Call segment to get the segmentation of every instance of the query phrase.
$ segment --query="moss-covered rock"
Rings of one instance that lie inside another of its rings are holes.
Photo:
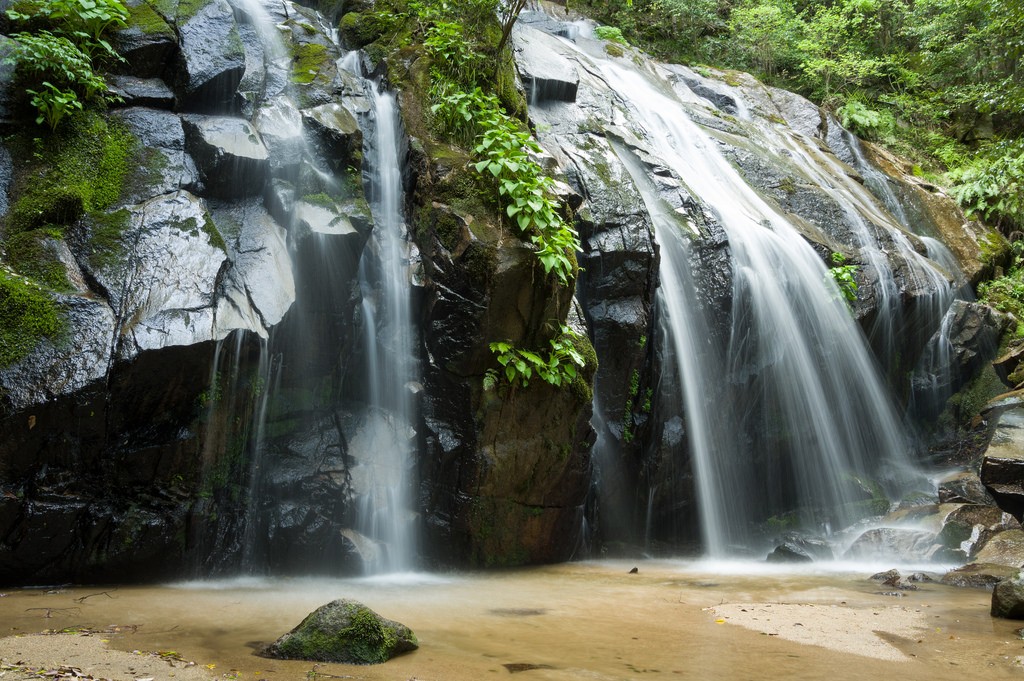
[[[47,141],[46,153],[34,157],[40,159],[20,169],[12,194],[14,199],[6,219],[5,230],[6,236],[51,225],[69,225],[78,220],[85,212],[109,208],[120,198],[138,146],[135,138],[122,123],[91,113],[72,120]],[[32,158],[28,149],[15,148],[15,152]],[[33,144],[26,140],[23,145]]]
[[[15,274],[5,268],[0,268],[0,367],[5,367],[27,356],[43,337],[56,340],[65,328],[63,317],[57,304],[48,293],[30,280]]]
[[[380,22],[372,11],[366,12],[349,12],[342,16],[338,26],[345,45],[353,49],[359,49],[377,40],[383,34],[383,28]]]
[[[120,71],[144,78],[160,77],[177,48],[177,36],[174,30],[160,13],[148,2],[137,0],[127,4],[129,15],[126,27],[113,33],[113,44],[125,61],[116,67]]]
[[[263,656],[282,659],[299,659],[312,661],[357,664],[375,664],[385,662],[397,655],[418,648],[417,638],[409,628],[402,624],[384,618],[356,600],[339,599],[322,606],[309,615],[297,627],[260,652]]]

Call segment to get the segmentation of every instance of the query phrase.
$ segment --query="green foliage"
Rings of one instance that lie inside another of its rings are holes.
[[[509,384],[527,387],[534,375],[555,387],[568,387],[577,377],[580,369],[585,366],[584,356],[577,348],[575,343],[579,337],[574,331],[565,325],[560,325],[560,335],[548,341],[551,349],[547,353],[521,349],[508,342],[491,342],[489,348],[503,368],[502,373]],[[499,381],[498,369],[491,369],[486,372],[483,385],[485,390],[492,390]]]
[[[862,137],[869,138],[877,138],[887,122],[891,124],[891,117],[887,118],[881,112],[871,109],[861,99],[850,99],[836,111],[843,126]]]
[[[430,56],[436,72],[435,79],[442,78],[469,85],[473,85],[482,81],[487,64],[486,56],[475,48],[465,37],[465,28],[460,22],[438,20],[427,27],[423,45]]]
[[[539,152],[540,148],[528,132],[521,131],[507,115],[500,111],[493,111],[491,118],[482,121],[485,128],[474,151],[483,158],[474,165],[477,172],[490,174],[497,181],[499,195],[504,198],[505,213],[523,233],[529,234],[532,242],[538,247],[537,255],[546,273],[554,272],[561,284],[567,286],[575,274],[572,253],[580,249],[577,232],[557,214],[558,205],[553,197],[553,181],[543,173],[543,169],[529,156],[529,152]]]
[[[624,45],[628,45],[629,44],[618,27],[610,26],[599,26],[594,29],[594,35],[599,39]]]
[[[1019,139],[1011,143],[1000,143],[988,147],[973,159],[949,174],[954,184],[952,193],[970,216],[983,218],[1010,231],[1024,228],[1024,139]]]
[[[1011,314],[1018,320],[1016,328],[1012,334],[1016,337],[1024,337],[1024,267],[1022,267],[1022,256],[1024,256],[1024,241],[1016,241],[1013,245],[1014,260],[1009,270],[1004,276],[979,284],[977,292],[979,301],[1003,312]]]
[[[493,179],[504,215],[537,246],[537,256],[547,274],[554,273],[560,283],[567,286],[575,274],[574,252],[580,249],[577,233],[559,214],[551,180],[530,154],[542,151],[531,134],[506,112],[495,95],[486,93],[478,83],[483,79],[484,54],[475,49],[465,38],[465,29],[457,22],[443,19],[435,9],[425,14],[429,18],[425,46],[432,59],[431,95],[433,123],[438,132],[461,144],[475,143],[473,150],[479,160],[473,164],[476,171]],[[426,10],[420,9],[421,21]]]
[[[838,289],[843,298],[849,303],[856,301],[857,297],[858,286],[855,279],[855,275],[859,267],[855,265],[845,265],[846,259],[841,253],[836,252],[831,255],[833,266],[828,270],[828,274],[832,281]]]
[[[14,41],[12,54],[5,58],[5,62],[16,64],[19,77],[28,80],[44,79],[56,81],[60,86],[77,89],[87,98],[95,98],[106,89],[106,84],[102,77],[94,71],[91,58],[69,39],[62,35],[56,35],[48,31],[41,31],[37,34],[27,33],[17,33],[12,36]]]
[[[55,341],[59,339],[65,328],[65,320],[58,306],[46,291],[30,279],[18,275],[5,267],[0,266],[0,367],[6,367],[22,359],[31,352],[43,337]]]
[[[799,69],[800,55],[796,47],[804,33],[802,24],[798,19],[792,6],[786,2],[770,3],[745,2],[738,5],[731,14],[728,27],[736,39],[730,49],[735,63],[770,77],[788,77]]]
[[[32,22],[46,24],[73,40],[91,57],[97,52],[115,59],[119,59],[114,50],[102,36],[111,28],[126,28],[129,11],[119,0],[32,0],[28,2],[20,2],[13,8],[7,11],[7,16],[14,21],[24,23]]]
[[[73,90],[61,90],[48,82],[44,81],[42,90],[38,91],[26,88],[26,93],[32,96],[30,103],[40,113],[35,120],[36,124],[46,123],[54,131],[61,121],[70,113],[83,110],[82,104]]]
[[[16,78],[29,85],[24,91],[37,113],[36,124],[46,124],[53,130],[71,114],[83,110],[81,98],[101,104],[105,102],[106,84],[94,65],[97,59],[122,60],[102,35],[113,27],[125,27],[129,14],[125,6],[118,0],[30,0],[21,2],[5,13],[18,26],[34,28],[16,32],[12,35],[13,49],[3,62],[16,65]]]

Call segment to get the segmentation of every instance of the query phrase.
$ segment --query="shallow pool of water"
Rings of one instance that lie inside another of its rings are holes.
[[[435,681],[475,681],[514,675],[521,680],[618,679],[922,679],[1017,678],[1023,675],[1024,643],[1014,632],[1021,624],[989,617],[990,593],[926,583],[899,596],[882,593],[890,589],[867,579],[876,566],[837,565],[781,569],[747,563],[649,561],[641,562],[590,562],[497,572],[452,574],[408,574],[374,579],[243,579],[189,582],[147,587],[78,587],[54,590],[8,589],[0,600],[0,632],[6,636],[70,627],[119,630],[104,637],[121,650],[173,651],[202,665],[215,665],[211,673],[246,679],[342,678]],[[357,598],[381,614],[409,625],[420,639],[421,649],[375,667],[269,660],[256,656],[253,650],[287,632],[314,608],[336,598]]]

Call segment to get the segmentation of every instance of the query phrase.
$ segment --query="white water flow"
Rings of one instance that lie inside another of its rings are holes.
[[[728,555],[731,547],[755,544],[756,524],[789,510],[820,527],[841,527],[857,517],[858,494],[850,476],[877,480],[897,491],[906,473],[908,441],[861,333],[830,283],[824,263],[788,219],[750,187],[719,151],[717,143],[687,117],[684,108],[657,73],[625,68],[621,63],[604,60],[596,66],[630,113],[630,124],[642,128],[647,143],[693,193],[709,206],[727,234],[732,258],[733,280],[732,324],[725,349],[710,347],[712,335],[701,311],[702,295],[690,273],[691,233],[685,232],[676,216],[645,195],[662,248],[660,296],[669,329],[669,357],[676,363],[683,384],[689,442],[695,465],[704,539],[709,554]]]
[[[852,178],[835,156],[822,151],[815,142],[794,132],[773,126],[759,126],[763,135],[800,161],[800,169],[840,207],[851,230],[858,256],[869,270],[866,274],[877,300],[875,316],[868,333],[877,355],[888,368],[900,356],[900,328],[908,325],[907,312],[901,299],[896,268],[900,270],[907,287],[917,295],[916,310],[911,325],[930,330],[936,328],[954,298],[954,290],[951,284],[952,271],[944,272],[934,262],[917,251],[904,230],[910,227],[906,213],[885,179],[863,156],[855,137],[849,136],[848,141],[859,170],[869,185],[885,195],[881,200],[866,187]]]
[[[366,562],[368,571],[378,573],[411,570],[415,548],[413,527],[414,517],[409,490],[415,448],[411,381],[416,374],[414,336],[410,297],[409,252],[406,227],[402,211],[403,193],[401,181],[400,125],[394,95],[375,87],[370,89],[374,130],[372,143],[366,150],[366,158],[373,171],[369,181],[371,206],[375,223],[373,240],[364,253],[360,268],[360,280],[363,291],[362,307],[366,354],[368,404],[366,436],[372,438],[375,456],[353,469],[353,476],[363,478],[360,488],[366,491],[361,503],[360,530],[379,544],[381,550]]]

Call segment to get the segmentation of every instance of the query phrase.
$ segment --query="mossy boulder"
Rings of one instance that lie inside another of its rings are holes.
[[[265,657],[354,664],[375,664],[385,662],[395,656],[418,648],[417,638],[409,628],[402,624],[384,618],[356,600],[339,599],[322,606],[306,617],[299,625],[260,652]]]
[[[1019,570],[1017,574],[996,584],[993,590],[991,606],[991,616],[996,617],[1019,620],[1024,618],[1024,575]]]
[[[177,50],[177,36],[173,27],[147,2],[140,0],[134,0],[125,4],[129,12],[127,26],[113,33],[113,44],[125,61],[115,66],[116,70],[144,78],[160,78]]]

